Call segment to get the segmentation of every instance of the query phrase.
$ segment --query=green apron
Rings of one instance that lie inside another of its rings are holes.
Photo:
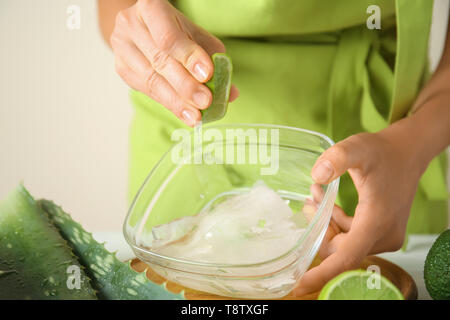
[[[292,0],[178,0],[173,4],[195,23],[221,38],[233,60],[234,70],[233,81],[240,90],[240,97],[230,105],[227,116],[216,123],[264,123],[286,125],[322,132],[339,141],[355,133],[379,131],[407,114],[427,75],[427,49],[433,2],[428,0],[367,1],[359,0],[336,1]],[[170,139],[173,130],[186,126],[162,106],[137,91],[131,91],[131,97],[135,110],[131,131],[131,148],[129,197],[133,197],[149,172],[172,143]],[[447,194],[445,182],[445,160],[443,154],[432,162],[421,180],[413,205],[407,233],[434,233],[442,231],[447,226]],[[347,213],[353,213],[357,202],[357,195],[349,175],[343,175],[338,201]],[[381,9],[381,30],[370,30],[366,27],[367,7],[376,3]]]

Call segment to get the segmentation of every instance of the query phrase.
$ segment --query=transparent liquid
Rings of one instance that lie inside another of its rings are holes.
[[[264,262],[278,258],[296,245],[309,223],[302,210],[306,196],[282,191],[275,192],[259,182],[253,188],[239,189],[219,195],[207,204],[197,216],[178,219],[171,223],[154,228],[156,230],[152,248],[152,252],[180,259],[207,263],[244,264]],[[172,268],[169,263],[164,269],[154,264],[153,269],[162,276],[185,286],[200,290],[227,296],[254,298],[276,298],[286,295],[295,283],[299,269],[297,264],[284,265],[281,263],[272,265],[263,271],[264,277],[260,278],[245,277],[236,281],[218,277],[191,277]],[[224,276],[229,272],[225,269],[218,268],[217,272]],[[227,211],[231,202],[231,210],[235,208],[238,212]],[[246,209],[255,211],[248,213]],[[235,276],[238,271],[233,270]]]
[[[259,181],[250,189],[240,189],[225,193],[218,196],[208,203],[198,215],[185,217],[157,227],[153,228],[152,251],[159,254],[185,260],[200,262],[223,264],[252,264],[272,260],[282,255],[293,247],[298,241],[308,225],[308,221],[301,211],[305,196],[284,192],[276,192],[267,187],[263,182]]]

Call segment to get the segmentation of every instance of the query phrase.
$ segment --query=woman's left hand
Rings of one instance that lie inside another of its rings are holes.
[[[406,133],[402,125],[396,124],[378,133],[364,133],[351,136],[328,149],[320,156],[312,170],[312,177],[317,184],[312,186],[313,199],[309,204],[310,209],[316,207],[322,201],[323,191],[319,184],[327,184],[348,171],[358,192],[359,200],[354,217],[347,216],[339,206],[334,207],[331,221],[318,255],[323,259],[321,264],[306,272],[293,291],[298,296],[320,290],[327,281],[344,271],[358,268],[363,260],[368,255],[389,251],[395,251],[401,248],[403,243],[410,210],[420,177],[426,168],[427,161],[422,161],[412,142],[414,138]]]

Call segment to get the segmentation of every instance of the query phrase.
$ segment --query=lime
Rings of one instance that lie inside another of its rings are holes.
[[[446,229],[435,241],[427,255],[424,270],[424,278],[427,290],[432,298],[436,300],[450,300],[450,229]]]
[[[202,122],[205,123],[218,120],[224,117],[226,113],[228,104],[231,86],[231,80],[233,68],[231,58],[227,55],[223,53],[217,53],[211,56],[214,64],[214,74],[210,81],[205,84],[212,91],[213,99],[211,105],[206,109],[201,111],[202,115]]]
[[[321,300],[404,300],[404,299],[401,293],[388,279],[381,275],[363,270],[351,270],[343,273],[335,277],[326,284],[321,291],[318,299]]]

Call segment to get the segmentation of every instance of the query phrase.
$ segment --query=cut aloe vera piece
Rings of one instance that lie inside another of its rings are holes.
[[[0,203],[0,299],[96,299],[95,292],[81,265],[69,246],[23,186],[19,187]]]
[[[139,273],[132,269],[129,262],[125,263],[118,260],[114,254],[105,249],[104,245],[96,241],[91,234],[84,230],[80,224],[76,222],[58,206],[51,202],[46,200],[40,200],[39,204],[48,215],[63,237],[68,241],[75,253],[79,258],[81,263],[85,265],[93,281],[94,286],[99,292],[98,294],[100,298],[114,300],[165,300],[184,299],[184,293],[174,294],[166,289],[166,284],[159,285],[152,282],[147,278],[145,272]]]
[[[212,60],[214,64],[214,74],[211,80],[206,83],[207,87],[211,90],[213,96],[213,100],[210,106],[206,109],[201,111],[202,115],[202,123],[206,123],[218,120],[224,117],[226,113],[230,94],[232,73],[233,69],[231,58],[227,55],[223,53],[217,53],[212,56]]]

